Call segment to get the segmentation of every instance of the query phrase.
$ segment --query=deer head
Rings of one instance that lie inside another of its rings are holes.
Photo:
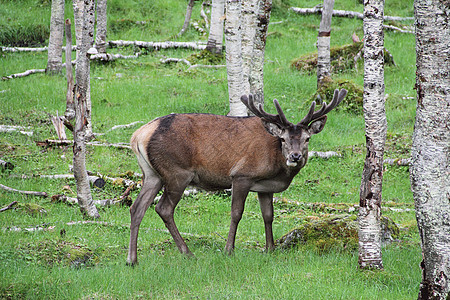
[[[288,121],[277,99],[272,100],[278,113],[279,114],[271,114],[264,111],[260,103],[256,108],[253,95],[242,96],[241,100],[253,114],[261,119],[265,127],[270,134],[279,138],[282,146],[282,152],[286,160],[287,167],[303,167],[306,162],[308,151],[308,143],[311,136],[322,131],[325,125],[327,118],[326,114],[336,107],[346,96],[347,90],[343,89],[340,91],[336,89],[332,101],[328,106],[325,101],[319,110],[315,111],[316,102],[314,100],[307,114],[299,123],[295,124]]]

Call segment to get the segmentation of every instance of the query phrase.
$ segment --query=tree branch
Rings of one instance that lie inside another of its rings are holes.
[[[305,8],[291,7],[290,10],[291,10],[298,14],[303,15],[317,14],[321,14],[322,10],[322,7],[318,6],[311,8]],[[363,20],[363,13],[351,11],[337,10],[333,10],[333,14],[331,15],[338,17],[357,18]],[[414,18],[412,17],[408,17],[388,16],[384,16],[384,20],[387,21],[405,21],[414,20]]]

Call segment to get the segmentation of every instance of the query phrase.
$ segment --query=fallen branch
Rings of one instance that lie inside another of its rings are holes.
[[[6,80],[16,78],[26,77],[26,76],[38,73],[45,73],[45,69],[32,69],[21,73],[12,74],[7,76],[3,76],[2,79],[2,80]]]
[[[175,49],[179,48],[183,48],[197,50],[202,50],[206,48],[206,44],[202,44],[194,42],[175,42],[171,41],[163,42],[153,42],[135,41],[131,41],[118,40],[114,41],[109,41],[110,48],[111,47],[134,46],[151,50],[156,50],[173,48]]]
[[[362,13],[351,11],[337,10],[333,10],[332,16],[341,17],[353,18],[357,18],[363,20],[364,17]],[[318,6],[311,8],[303,8],[291,7],[290,10],[291,10],[298,14],[303,15],[317,14],[321,14],[322,10],[322,7]],[[414,20],[414,18],[412,17],[406,17],[388,16],[384,16],[384,20],[387,21],[405,21]]]
[[[36,145],[39,146],[45,147],[64,146],[71,145],[73,144],[73,140],[56,140],[46,139],[48,140],[40,141],[35,141]],[[92,146],[109,147],[113,147],[123,149],[131,149],[131,146],[129,146],[129,143],[119,143],[113,144],[109,143],[89,142],[85,144],[88,145]]]
[[[384,164],[392,165],[405,166],[409,166],[411,163],[411,159],[409,158],[405,158],[407,159],[386,159],[384,160]]]
[[[103,178],[96,176],[91,176],[93,175],[89,176],[88,177],[88,181],[95,187],[99,188],[103,188],[106,182],[105,181]],[[72,174],[56,174],[54,175],[39,175],[40,178],[59,179],[74,179],[74,175]]]
[[[135,59],[139,57],[140,55],[140,53],[136,53],[135,55],[127,55],[117,54],[103,53],[99,53],[90,56],[90,60],[97,60],[105,62],[109,61],[113,61],[119,59]]]
[[[320,152],[318,151],[309,151],[308,154],[309,157],[317,157],[321,158],[326,159],[333,157],[341,157],[341,154],[338,153],[333,151]]]
[[[198,64],[192,65],[189,61],[185,59],[173,58],[168,58],[164,59],[160,59],[160,62],[164,64],[166,64],[174,62],[176,63],[181,62],[185,64],[189,67],[186,71],[188,71],[195,68],[222,68],[227,66],[225,65],[208,65]]]
[[[391,25],[383,25],[384,30],[385,29],[388,29],[401,32],[402,33],[409,33],[414,34],[414,30],[410,30],[404,29]]]
[[[27,131],[31,129],[30,127],[17,126],[11,125],[0,125],[0,132],[13,132],[17,131],[25,135],[31,136],[33,135],[33,131]]]
[[[11,209],[19,202],[16,201],[11,202],[9,205],[8,205],[5,207],[0,209],[0,213],[1,212]]]
[[[48,198],[48,194],[44,192],[28,191],[19,190],[12,188],[9,187],[2,184],[0,184],[0,188],[9,192],[13,192],[28,195],[42,197],[46,198],[47,196]]]
[[[119,129],[128,128],[132,127],[138,124],[145,123],[142,121],[136,121],[128,124],[122,125],[116,125],[112,127],[112,128],[107,131],[108,132]]]
[[[34,47],[36,48],[28,47],[2,47],[2,51],[5,52],[43,52],[48,51],[48,47],[47,46],[45,47]],[[75,45],[71,47],[74,52],[76,49],[76,45]],[[66,47],[64,46],[62,48],[64,52],[66,49]]]

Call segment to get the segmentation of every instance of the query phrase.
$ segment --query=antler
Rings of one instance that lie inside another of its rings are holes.
[[[315,112],[314,110],[316,105],[315,101],[312,102],[310,109],[308,113],[297,125],[303,125],[307,126],[313,121],[325,115],[337,106],[344,99],[347,94],[347,90],[343,89],[339,91],[337,88],[334,92],[334,95],[332,100],[330,104],[328,106],[325,101],[320,110]]]
[[[292,124],[292,123],[288,121],[279,103],[275,98],[273,101],[275,106],[278,113],[277,115],[268,113],[264,111],[260,103],[256,108],[253,95],[249,94],[248,97],[244,94],[241,98],[241,100],[248,109],[254,114],[264,120],[271,123],[278,124],[284,126],[288,126]]]

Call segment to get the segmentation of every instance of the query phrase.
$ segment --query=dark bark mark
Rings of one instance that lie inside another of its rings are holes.
[[[329,37],[331,35],[331,31],[327,31],[329,32],[319,32],[318,36],[321,37]]]

